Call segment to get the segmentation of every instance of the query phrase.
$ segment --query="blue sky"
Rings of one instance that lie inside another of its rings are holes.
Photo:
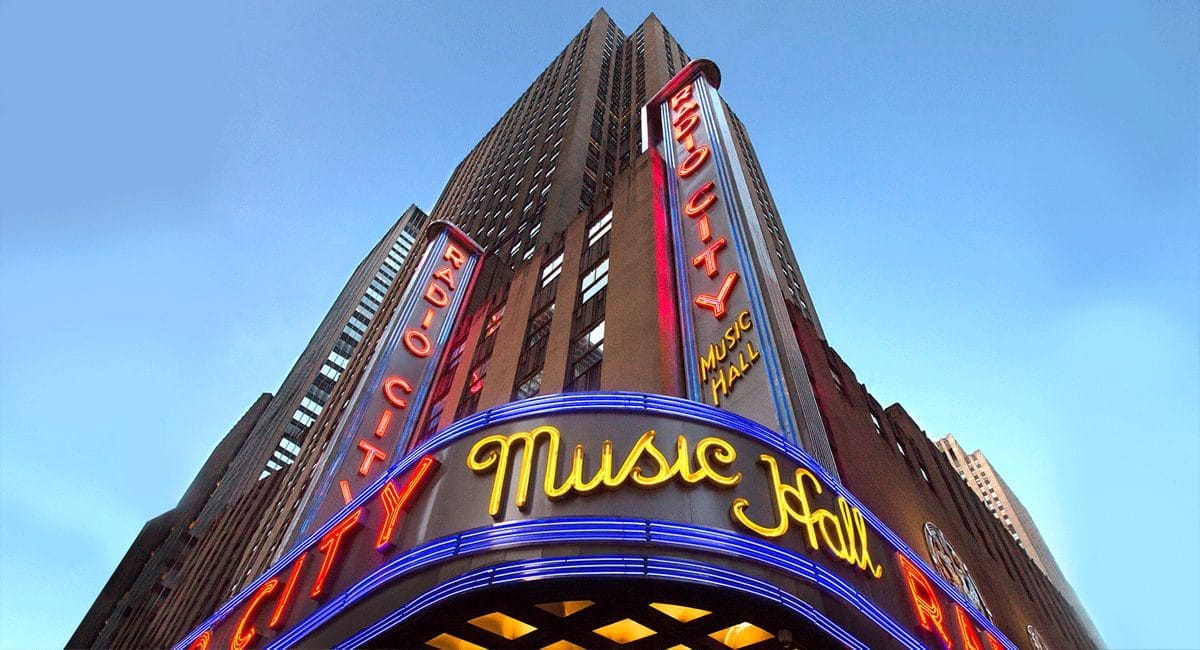
[[[713,58],[724,71],[722,93],[748,126],[831,343],[881,402],[901,402],[934,438],[952,431],[967,449],[982,448],[1029,508],[1107,641],[1114,647],[1200,647],[1200,132],[1200,7],[1194,3],[742,5],[614,3],[606,7],[627,32],[653,10],[692,55]],[[388,3],[56,4],[0,3],[0,541],[0,647],[45,647],[64,643],[144,521],[171,507],[215,443],[260,392],[274,390],[358,260],[410,202],[430,209],[455,165],[597,8],[583,3],[486,4],[447,8]]]

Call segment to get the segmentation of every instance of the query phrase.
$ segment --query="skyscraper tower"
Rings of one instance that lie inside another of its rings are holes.
[[[901,406],[881,407],[829,346],[746,130],[720,95],[721,75],[713,61],[691,59],[653,14],[627,35],[601,9],[455,168],[410,256],[337,367],[337,383],[325,389],[301,439],[280,458],[269,444],[255,465],[277,459],[261,481],[242,481],[181,569],[183,595],[158,608],[153,636],[182,648],[326,646],[438,647],[826,647],[1088,647],[1096,644],[1043,575],[970,493]]]

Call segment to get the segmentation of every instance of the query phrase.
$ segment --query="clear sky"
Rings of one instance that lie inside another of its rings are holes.
[[[881,402],[901,402],[933,438],[952,431],[967,449],[982,448],[1031,512],[1105,638],[1114,648],[1200,647],[1200,5],[1193,3],[894,3],[750,4],[666,2],[608,5],[621,27],[631,32],[652,9],[692,55],[713,58],[724,71],[723,95],[742,117],[756,146],[830,341]],[[415,3],[55,3],[0,2],[0,540],[0,647],[63,645],[145,520],[171,508],[218,439],[262,391],[274,391],[358,260],[410,202],[429,210],[454,167],[598,7],[570,2],[423,7]]]

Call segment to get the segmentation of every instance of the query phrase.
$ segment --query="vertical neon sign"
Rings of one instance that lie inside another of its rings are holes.
[[[759,252],[767,249],[762,228],[745,180],[746,173],[718,90],[720,73],[711,61],[695,58],[643,107],[643,141],[657,164],[660,159],[666,188],[654,187],[657,202],[666,207],[672,242],[673,266],[687,395],[690,399],[744,415],[771,427],[806,449],[836,478],[838,472],[804,358],[794,340],[782,292],[774,289],[773,264]]]
[[[482,251],[473,240],[449,223],[440,221],[429,224],[425,250],[401,297],[369,363],[333,438],[334,442],[319,474],[317,491],[311,493],[299,531],[306,534],[314,523],[329,519],[392,464],[407,450],[448,337],[459,317],[474,282]]]

